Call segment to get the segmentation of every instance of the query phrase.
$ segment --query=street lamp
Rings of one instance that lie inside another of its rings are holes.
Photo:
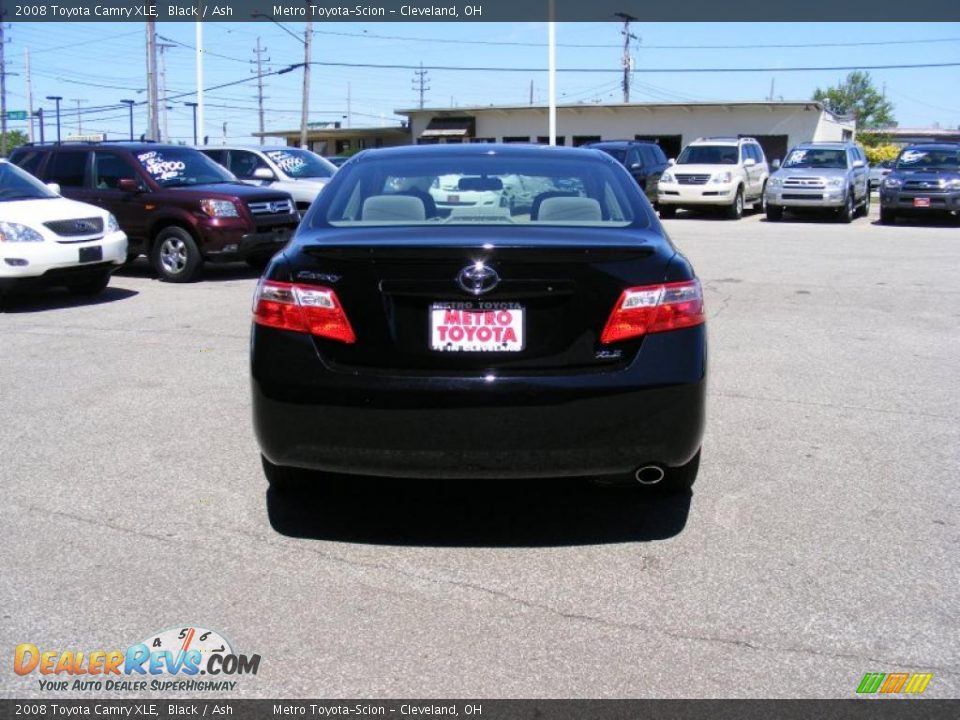
[[[301,38],[273,17],[260,12],[254,12],[251,16],[255,18],[261,18],[271,21],[304,46],[304,63],[303,90],[301,120],[301,131],[300,146],[305,149],[308,147],[307,136],[310,84],[311,53],[312,41],[312,21],[306,21],[305,39]],[[295,65],[286,70],[288,72],[296,67]]]
[[[134,125],[133,108],[135,104],[135,100],[126,99],[119,101],[124,104],[128,105],[129,111],[129,137],[130,141],[134,141]]]
[[[46,96],[46,99],[55,101],[56,105],[56,116],[57,138],[58,145],[61,141],[60,107],[60,101],[63,99],[62,96]]]
[[[198,102],[185,102],[184,105],[192,108],[193,116],[193,134],[194,146],[198,145],[198,137],[197,114]]]

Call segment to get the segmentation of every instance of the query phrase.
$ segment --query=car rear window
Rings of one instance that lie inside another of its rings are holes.
[[[315,224],[325,222],[338,227],[364,226],[455,225],[541,225],[623,227],[635,222],[632,193],[639,192],[624,181],[612,166],[600,160],[506,155],[492,151],[486,154],[382,158],[374,155],[344,167],[335,177],[323,194],[325,213],[314,220]]]

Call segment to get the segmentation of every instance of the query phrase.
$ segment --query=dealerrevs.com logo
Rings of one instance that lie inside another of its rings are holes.
[[[219,632],[194,626],[185,626],[154,633],[143,641],[129,646],[124,650],[116,649],[105,650],[47,649],[31,643],[17,644],[14,654],[14,672],[21,676],[38,675],[37,682],[41,691],[107,691],[111,692],[176,691],[234,691],[239,682],[233,677],[257,674],[261,659],[259,654],[246,655],[236,653],[231,644]]]

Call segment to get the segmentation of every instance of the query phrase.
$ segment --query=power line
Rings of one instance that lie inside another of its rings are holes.
[[[790,49],[836,47],[852,47],[960,42],[960,37],[907,40],[892,40],[826,43],[807,43],[789,44],[785,43],[769,44],[707,45],[644,45],[645,49],[709,50],[752,49]],[[382,35],[363,32],[324,31],[318,30],[313,33],[322,35],[394,40],[409,42],[425,42],[441,44],[537,47],[546,47],[547,43],[537,42],[503,41],[416,37],[391,35]],[[557,43],[557,47],[582,48],[621,48],[619,44]]]
[[[754,67],[648,68],[633,71],[647,74],[664,73],[708,73],[803,72],[858,70],[921,69],[952,67],[960,67],[960,62],[940,63],[822,66],[782,67]],[[516,67],[461,66],[426,65],[422,69],[440,71],[485,72],[546,72],[546,68]],[[400,64],[351,63],[326,61],[312,61],[311,65],[334,67],[405,70],[418,70],[422,66]],[[574,73],[608,73],[612,71],[608,68],[557,68],[557,72]]]

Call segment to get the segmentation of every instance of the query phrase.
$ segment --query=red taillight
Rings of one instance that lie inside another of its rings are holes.
[[[350,344],[356,342],[356,337],[336,294],[332,289],[323,287],[262,280],[258,286],[254,303],[254,322],[264,326],[310,334]]]
[[[601,336],[601,344],[608,344],[648,334],[695,326],[704,322],[702,293],[699,282],[694,280],[629,288],[622,293],[608,320]]]

